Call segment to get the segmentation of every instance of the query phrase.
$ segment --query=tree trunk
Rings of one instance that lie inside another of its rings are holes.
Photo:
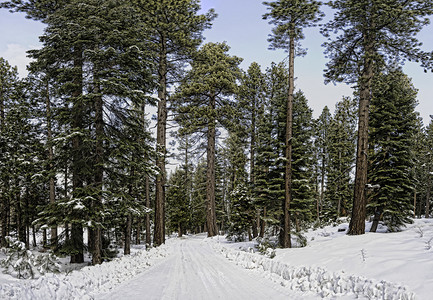
[[[82,69],[83,65],[82,50],[79,46],[75,51],[75,58],[74,62],[75,74],[74,82],[75,90],[72,94],[73,103],[72,112],[72,124],[73,130],[78,130],[83,128],[83,122],[84,106],[82,98],[81,100],[82,92]],[[81,165],[83,159],[82,140],[81,135],[75,135],[72,139],[72,151],[73,149],[72,166],[73,196],[75,198],[80,198],[82,192],[80,191],[83,187],[83,179]],[[71,263],[82,263],[84,262],[83,226],[79,223],[71,223],[71,237],[76,253],[71,254]]]
[[[217,235],[216,215],[215,192],[215,155],[216,133],[216,122],[214,118],[213,120],[209,120],[208,126],[207,139],[207,170],[206,193],[207,201],[206,214],[208,237],[211,237]],[[210,109],[214,112],[216,105],[216,101],[215,96],[212,96],[210,100]]]
[[[54,162],[54,157],[52,141],[52,125],[51,118],[52,120],[51,108],[51,104],[49,90],[49,83],[47,78],[46,81],[46,107],[47,135],[48,153],[48,157],[49,165],[48,163],[49,181],[49,200],[51,204],[55,203],[55,182],[54,165],[53,160]],[[51,228],[51,232],[50,245],[53,248],[57,247],[57,224]]]
[[[8,225],[7,221],[7,217],[9,212],[9,203],[8,198],[5,191],[8,191],[7,182],[7,178],[0,178],[0,179],[4,180],[0,186],[0,193],[1,215],[1,238],[0,247],[8,247],[7,242],[5,237],[9,235]],[[5,129],[5,101],[4,96],[3,87],[4,86],[0,85],[0,136],[3,136]]]
[[[324,200],[324,190],[325,182],[325,151],[323,148],[322,157],[321,175],[320,192],[320,204],[322,204]],[[318,216],[319,216],[320,216],[320,209],[319,207]],[[317,218],[319,219],[321,217],[319,217]]]
[[[286,134],[285,147],[286,145],[285,154],[286,161],[285,170],[285,197],[283,205],[283,213],[284,219],[280,243],[283,248],[291,248],[291,241],[290,232],[291,228],[290,221],[290,205],[291,199],[292,177],[292,138],[293,116],[293,104],[294,82],[294,60],[295,42],[292,36],[289,43],[289,82],[287,103],[286,114],[287,112],[286,121]]]
[[[430,166],[428,167],[427,182],[427,191],[425,205],[425,218],[429,218],[430,216],[430,205],[431,189],[430,170]]]
[[[71,258],[70,263],[83,263],[84,261],[83,246],[83,229],[82,225],[77,223],[73,223],[71,227],[71,237],[73,245],[74,245],[79,252],[74,254],[71,254]]]
[[[374,215],[373,221],[372,224],[370,231],[371,232],[376,232],[378,227],[379,222],[382,216],[382,211],[380,209],[376,208]]]
[[[16,208],[15,206],[16,212],[15,210],[16,216],[16,224],[17,228],[18,236],[19,241],[26,243],[26,236],[25,225],[23,221],[23,211],[21,205],[21,197],[19,191],[16,195]]]
[[[259,235],[262,239],[264,236],[266,224],[266,221],[265,220],[267,216],[266,207],[264,207],[263,210],[263,219],[261,219],[260,226],[260,231]]]
[[[146,221],[145,219],[146,225],[146,245],[149,246],[151,245],[151,236],[150,217],[150,213],[146,213]],[[146,184],[146,207],[149,208],[150,208],[150,180],[148,174],[145,179],[146,181],[145,186]]]
[[[181,222],[179,222],[178,227],[178,237],[182,237],[183,235],[183,227]]]
[[[47,230],[45,229],[43,229],[43,235],[42,244],[45,249],[47,246]]]
[[[138,245],[140,244],[141,240],[140,241],[141,229],[141,223],[140,219],[137,219],[136,229],[135,244]]]
[[[256,94],[253,99],[252,108],[251,122],[251,126],[250,155],[250,183],[253,188],[255,187],[255,160],[256,138],[256,111],[257,103]],[[258,222],[256,222],[257,218],[253,216],[252,221],[252,232],[253,238],[254,238],[258,236]],[[254,208],[255,215],[259,214],[259,210],[254,206],[253,210]]]
[[[371,98],[371,86],[373,75],[373,42],[366,37],[365,39],[366,55],[364,65],[359,85],[359,111],[358,134],[357,148],[356,165],[355,182],[353,204],[351,222],[350,220],[348,235],[357,235],[364,234],[365,232],[366,207],[367,203],[366,191],[367,177],[368,159],[367,155],[368,147],[368,133],[369,111],[369,106]]]
[[[159,246],[165,242],[165,189],[166,173],[165,166],[166,144],[166,134],[167,112],[167,58],[166,39],[163,34],[161,37],[161,47],[159,61],[159,67],[158,72],[159,80],[158,99],[159,97],[158,108],[157,131],[157,144],[156,149],[157,153],[156,164],[159,169],[156,179],[156,190],[155,213],[154,240],[154,245]]]
[[[132,218],[131,214],[128,214],[127,216],[125,229],[124,246],[124,255],[128,255],[130,254],[131,236],[132,222]]]
[[[33,243],[33,247],[36,247],[37,245],[36,234],[36,230],[34,224],[32,227]]]
[[[414,218],[416,218],[416,214],[417,198],[417,192],[415,188],[414,190],[414,207],[413,212],[414,214]]]
[[[101,255],[102,251],[102,240],[100,224],[101,220],[99,214],[102,209],[102,196],[104,165],[104,148],[103,150],[104,132],[103,107],[103,101],[98,80],[97,74],[94,74],[95,77],[94,82],[94,103],[95,115],[94,119],[95,125],[95,168],[94,183],[96,191],[96,200],[93,201],[93,211],[96,212],[93,226],[92,264],[94,265],[103,263]]]

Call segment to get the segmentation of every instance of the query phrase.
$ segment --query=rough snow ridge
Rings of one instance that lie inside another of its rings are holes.
[[[349,275],[343,272],[330,272],[322,268],[314,267],[293,267],[274,259],[270,259],[259,254],[240,251],[225,247],[218,243],[213,243],[215,249],[228,259],[247,269],[254,269],[265,273],[267,277],[284,285],[295,291],[317,294],[324,298],[331,298],[345,296],[353,296],[354,298],[381,299],[398,299],[411,300],[415,299],[415,294],[406,290],[406,288],[389,282],[373,280],[360,276]]]
[[[71,272],[70,274],[48,274],[36,280],[19,281],[15,284],[0,285],[0,299],[34,300],[57,299],[78,299],[82,300],[93,299],[93,295],[106,292],[117,286],[121,283],[135,276],[168,255],[167,247],[161,246],[157,248],[153,248],[148,251],[143,250],[129,256],[114,259],[113,261],[104,263],[100,265],[86,267],[80,270]]]

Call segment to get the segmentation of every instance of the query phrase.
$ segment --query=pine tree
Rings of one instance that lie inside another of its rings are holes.
[[[225,141],[225,146],[223,154],[225,163],[224,176],[227,176],[229,206],[230,206],[228,218],[229,225],[228,230],[228,236],[232,237],[236,240],[244,240],[247,232],[250,240],[252,239],[251,230],[251,224],[255,214],[254,208],[252,204],[251,189],[248,188],[248,178],[246,169],[247,161],[246,151],[248,144],[245,132],[245,128],[241,128],[229,131],[229,135]]]
[[[293,109],[293,116],[292,167],[292,197],[290,209],[292,218],[295,222],[296,228],[296,232],[300,232],[301,228],[300,223],[302,221],[311,223],[314,209],[315,195],[313,172],[314,165],[312,144],[313,138],[313,128],[312,109],[308,107],[307,99],[301,90],[294,94]]]
[[[11,153],[9,148],[10,140],[7,134],[10,130],[9,130],[6,118],[8,117],[10,107],[12,107],[13,100],[18,84],[18,80],[17,69],[10,66],[10,65],[5,59],[0,57],[0,140],[0,156],[0,188],[1,210],[1,222],[2,227],[1,238],[1,246],[5,248],[8,244],[6,238],[9,234],[10,230],[9,225],[11,197],[10,192],[11,161],[9,156]]]
[[[206,176],[207,174],[206,169],[207,167],[205,159],[199,160],[193,174],[192,183],[192,192],[190,214],[190,226],[195,233],[200,233],[206,231],[206,190],[207,180]]]
[[[282,229],[280,244],[285,248],[291,247],[290,234],[290,207],[292,187],[291,188],[292,177],[292,134],[293,112],[294,82],[294,70],[295,44],[304,38],[303,32],[303,28],[312,26],[321,19],[322,14],[319,12],[320,2],[308,0],[297,1],[291,0],[279,0],[274,2],[264,2],[265,5],[269,6],[270,12],[263,16],[264,19],[271,19],[270,24],[277,26],[272,30],[272,34],[268,40],[271,44],[270,49],[285,49],[289,54],[289,80],[287,104],[286,123],[285,144],[286,148],[285,155],[286,162],[285,173],[285,199],[283,204],[284,222]]]
[[[352,199],[353,193],[352,179],[351,173],[354,167],[355,157],[356,115],[356,101],[348,97],[343,97],[343,99],[336,104],[334,115],[329,125],[328,138],[327,142],[329,146],[328,150],[329,162],[327,168],[327,173],[325,197],[323,215],[326,223],[335,221],[340,217],[346,217],[351,210],[351,203],[348,199]]]
[[[431,207],[430,202],[431,204],[432,184],[432,176],[433,164],[432,160],[433,150],[433,121],[431,120],[425,131],[426,142],[425,146],[426,150],[423,161],[425,162],[424,167],[424,180],[426,189],[425,198],[425,218],[430,218],[431,212]]]
[[[276,64],[273,63],[266,71],[266,77],[265,100],[258,111],[258,134],[257,157],[256,170],[257,170],[255,191],[256,205],[262,209],[263,213],[261,220],[260,232],[259,236],[263,238],[266,228],[272,225],[279,226],[282,219],[281,203],[284,203],[284,161],[280,158],[284,157],[284,130],[288,75],[284,63]]]
[[[412,170],[414,180],[413,203],[413,214],[414,218],[421,217],[421,210],[423,206],[423,202],[427,193],[428,187],[428,178],[429,176],[428,171],[430,160],[428,156],[427,138],[422,118],[420,116],[417,121],[416,130],[414,137],[414,145],[413,149],[414,155],[414,166]]]
[[[188,186],[187,181],[185,170],[181,169],[176,169],[170,176],[168,181],[167,194],[167,209],[168,229],[172,232],[178,232],[178,236],[181,237],[187,228],[187,225],[189,221],[189,200],[188,196],[187,191]]]
[[[330,41],[325,43],[326,53],[330,60],[325,71],[326,81],[356,83],[359,95],[359,113],[356,167],[352,217],[350,223],[349,234],[354,235],[365,234],[366,207],[367,203],[365,191],[367,180],[367,166],[369,105],[372,93],[372,81],[374,77],[383,66],[401,62],[407,59],[421,62],[421,66],[431,70],[433,62],[431,55],[420,50],[420,44],[415,35],[429,22],[429,17],[433,12],[433,1],[367,0],[335,0],[328,3],[330,7],[337,10],[333,19],[323,27],[322,32]]]
[[[220,124],[228,126],[231,120],[231,101],[230,96],[236,92],[237,88],[236,81],[242,76],[238,66],[242,60],[237,57],[232,57],[227,54],[229,47],[224,43],[207,43],[197,53],[192,64],[192,68],[180,85],[177,98],[179,99],[178,105],[178,111],[180,115],[178,119],[184,131],[189,133],[205,129],[207,144],[207,227],[209,237],[217,235],[215,196],[215,163],[216,135],[217,125]]]
[[[412,169],[414,165],[414,157],[413,150],[417,119],[418,117],[415,108],[417,104],[416,96],[417,92],[406,75],[399,71],[393,71],[377,76],[373,84],[373,95],[371,103],[370,133],[369,172],[369,184],[379,187],[370,191],[367,212],[374,215],[371,231],[376,232],[380,220],[384,222],[390,231],[397,230],[406,223],[411,223],[410,217],[413,209],[412,200],[414,185]]]
[[[320,189],[318,192],[316,207],[317,219],[319,221],[321,212],[323,206],[325,187],[325,183],[327,179],[327,175],[329,160],[329,149],[330,145],[329,136],[330,125],[332,118],[328,107],[326,105],[323,109],[321,114],[317,120],[315,128],[316,132],[316,136],[315,145],[317,153],[318,164],[318,182],[320,185]]]
[[[253,62],[244,75],[241,82],[239,96],[238,94],[239,102],[239,109],[242,120],[248,128],[247,132],[250,140],[249,147],[249,151],[250,155],[249,160],[249,183],[250,189],[255,189],[256,164],[257,142],[257,125],[259,109],[263,106],[265,89],[265,77],[260,68],[259,64]],[[258,225],[257,218],[253,216],[252,225],[253,237],[257,237],[258,233]],[[257,211],[257,215],[259,215],[261,211]]]
[[[165,242],[165,231],[164,218],[165,203],[164,188],[166,177],[165,163],[166,149],[166,128],[168,112],[167,108],[168,92],[170,85],[179,81],[176,75],[182,69],[179,63],[184,63],[190,59],[192,54],[198,47],[202,41],[202,34],[203,30],[210,27],[210,23],[216,16],[212,10],[205,14],[199,15],[200,6],[198,0],[166,0],[160,1],[136,0],[143,14],[143,20],[149,30],[152,37],[152,43],[151,48],[156,54],[155,62],[157,66],[158,88],[157,144],[156,149],[157,153],[156,164],[160,172],[157,176],[156,183],[154,245],[159,245]]]

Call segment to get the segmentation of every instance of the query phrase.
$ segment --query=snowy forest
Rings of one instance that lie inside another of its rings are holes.
[[[227,42],[207,43],[202,36],[218,16],[215,10],[202,11],[199,0],[68,0],[1,1],[0,8],[25,13],[27,17],[46,24],[41,48],[27,51],[32,60],[26,78],[20,78],[16,68],[0,56],[0,183],[2,268],[7,272],[23,278],[35,278],[34,265],[44,272],[56,271],[55,256],[68,258],[70,264],[88,263],[94,265],[112,261],[120,252],[126,257],[136,245],[143,245],[147,251],[165,244],[170,237],[206,233],[206,237],[223,236],[230,242],[259,242],[260,252],[274,256],[269,248],[303,248],[309,243],[309,230],[349,223],[342,234],[361,236],[368,232],[399,232],[418,219],[432,218],[433,121],[425,125],[417,110],[417,90],[401,67],[405,61],[415,61],[429,73],[433,68],[433,54],[422,50],[416,35],[429,21],[433,12],[433,1],[367,0],[336,0],[325,3],[311,0],[281,0],[262,2],[268,9],[262,18],[273,26],[268,39],[270,49],[283,49],[288,55],[286,60],[265,67],[253,62],[245,71],[240,67],[241,57],[230,55]],[[340,99],[334,108],[326,106],[316,119],[303,91],[295,88],[296,57],[309,54],[302,46],[305,28],[316,27],[327,39],[322,51],[328,60],[323,79],[329,83],[344,82],[353,86],[354,95]],[[36,249],[42,249],[46,255],[28,264],[14,261]],[[334,12],[334,17],[324,24],[324,5]]]

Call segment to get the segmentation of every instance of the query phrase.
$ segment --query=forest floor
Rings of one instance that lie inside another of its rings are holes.
[[[307,240],[307,246],[302,248],[276,249],[274,259],[257,252],[257,241],[237,243],[227,241],[223,236],[208,238],[204,235],[191,235],[180,238],[169,238],[164,246],[147,250],[140,246],[134,248],[132,255],[124,256],[98,266],[87,266],[79,270],[58,274],[48,274],[32,280],[20,280],[6,274],[0,274],[0,299],[147,299],[314,299],[430,299],[433,288],[433,219],[418,219],[400,232],[385,234],[386,228],[380,227],[378,233],[367,233],[361,236],[346,236],[347,223],[311,230],[303,233]]]

